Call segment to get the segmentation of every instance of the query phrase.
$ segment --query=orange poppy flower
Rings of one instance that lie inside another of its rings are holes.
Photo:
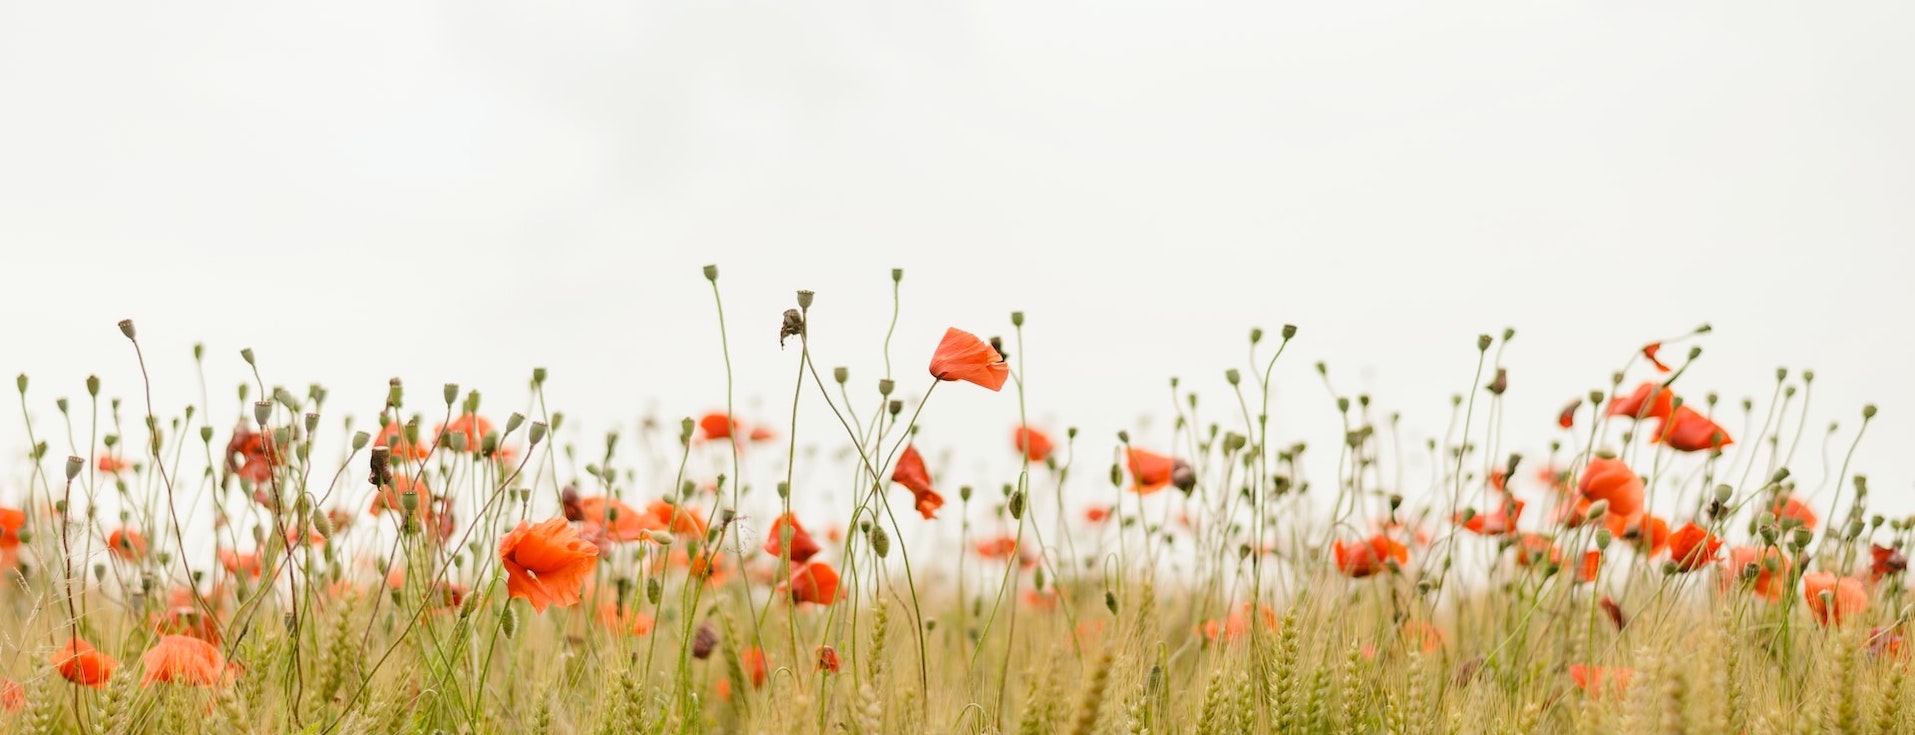
[[[596,536],[610,542],[626,542],[648,538],[647,529],[664,526],[655,524],[655,519],[648,513],[642,513],[620,501],[602,496],[594,496],[579,500],[578,505],[582,520],[589,526],[596,529]]]
[[[1666,520],[1654,515],[1645,513],[1638,517],[1625,519],[1622,532],[1616,534],[1616,523],[1610,526],[1613,534],[1630,541],[1640,553],[1646,556],[1652,556],[1667,549],[1671,531]],[[1612,514],[1611,518],[1617,517]]]
[[[1528,567],[1537,563],[1546,561],[1552,564],[1561,564],[1561,549],[1548,537],[1533,533],[1524,533],[1517,536],[1514,547],[1517,551],[1516,561],[1519,566]]]
[[[993,560],[1007,560],[1017,556],[1019,549],[1019,543],[1017,539],[1009,535],[999,536],[999,537],[976,542],[975,549],[980,557]]]
[[[501,540],[498,551],[502,564],[508,572],[508,596],[527,599],[535,611],[541,612],[548,606],[568,607],[578,603],[582,586],[590,576],[598,560],[598,548],[579,537],[578,531],[560,516],[534,525],[521,521],[515,529]]]
[[[700,433],[700,438],[704,441],[712,441],[722,439],[731,439],[736,432],[744,431],[743,424],[735,419],[730,419],[724,412],[710,412],[698,419],[698,426]]]
[[[18,548],[23,542],[21,532],[26,523],[27,519],[25,512],[21,509],[6,507],[0,507],[0,550],[6,550],[10,551]]]
[[[1205,621],[1198,631],[1205,637],[1212,641],[1236,642],[1249,632],[1251,603],[1242,603],[1240,609],[1232,612],[1222,620],[1213,619]],[[1278,627],[1278,620],[1273,610],[1263,606],[1260,610],[1261,622],[1266,629],[1275,631]]]
[[[998,392],[1009,377],[1009,367],[1000,353],[989,344],[972,334],[952,327],[947,329],[930,362],[929,371],[934,378],[943,381],[965,381]]]
[[[131,464],[110,454],[103,453],[99,455],[96,465],[100,472],[111,474],[117,474],[131,468]]]
[[[766,553],[773,556],[785,555],[785,546],[782,542],[785,527],[791,528],[788,558],[792,563],[803,564],[819,552],[821,548],[790,512],[779,517],[772,525],[763,547]]]
[[[1791,494],[1785,498],[1778,499],[1768,507],[1769,514],[1779,519],[1785,519],[1797,521],[1804,527],[1813,530],[1817,527],[1818,518],[1806,503]]]
[[[1683,404],[1675,408],[1673,414],[1663,422],[1651,441],[1663,443],[1675,450],[1688,452],[1720,449],[1734,443],[1725,430],[1709,418]]]
[[[607,596],[598,606],[597,617],[600,623],[613,630],[636,636],[645,636],[653,631],[655,623],[654,618],[630,605],[621,606],[617,600]]]
[[[1031,462],[1044,463],[1050,456],[1054,449],[1054,445],[1052,441],[1044,432],[1027,427],[1018,427],[1013,434],[1014,447],[1020,456],[1025,456]]]
[[[1622,667],[1595,667],[1578,664],[1568,666],[1568,673],[1575,684],[1593,697],[1601,696],[1606,680],[1612,691],[1620,691],[1627,688],[1634,673],[1633,669]]]
[[[1672,390],[1656,382],[1643,382],[1628,398],[1612,399],[1606,415],[1626,417],[1639,420],[1650,418],[1665,419],[1669,417],[1674,409],[1675,396]]]
[[[1868,593],[1860,580],[1849,577],[1838,578],[1830,572],[1820,571],[1803,575],[1804,594],[1808,608],[1818,621],[1825,625],[1832,623],[1839,625],[1866,610],[1870,602]]]
[[[1581,563],[1577,569],[1576,581],[1586,583],[1595,581],[1599,574],[1604,555],[1602,551],[1593,549],[1585,552]]]
[[[1870,572],[1872,580],[1878,582],[1882,579],[1892,574],[1899,574],[1907,568],[1907,560],[1904,554],[1897,548],[1871,544],[1871,559]]]
[[[50,658],[50,662],[63,677],[74,683],[99,689],[103,689],[119,662],[78,637],[73,637]]]
[[[258,485],[264,484],[270,480],[275,467],[285,464],[284,453],[279,451],[269,435],[252,430],[243,420],[236,427],[223,456],[226,471]]]
[[[1445,636],[1441,629],[1428,622],[1420,620],[1410,620],[1403,623],[1401,633],[1405,642],[1425,654],[1433,653],[1441,649],[1445,641]]]
[[[825,673],[838,673],[841,669],[842,664],[840,656],[833,647],[826,645],[819,645],[814,651],[817,661],[816,670]]]
[[[647,512],[651,517],[654,529],[668,530],[674,534],[685,535],[703,539],[707,533],[708,527],[706,519],[699,516],[696,509],[660,499],[655,499],[647,504]]]
[[[24,710],[26,703],[26,694],[24,689],[18,682],[10,679],[0,679],[0,707],[10,713],[17,713]]]
[[[374,446],[384,446],[388,448],[393,459],[402,460],[410,459],[415,461],[424,459],[429,453],[429,448],[421,444],[407,440],[403,426],[396,421],[385,424],[372,442]]]
[[[1710,566],[1716,562],[1723,540],[1709,533],[1699,525],[1690,522],[1671,534],[1667,542],[1671,557],[1677,569],[1683,572],[1692,572]]]
[[[1730,548],[1728,561],[1721,569],[1722,586],[1726,588],[1733,586],[1751,564],[1757,568],[1752,591],[1770,602],[1779,601],[1785,593],[1791,565],[1789,558],[1777,547],[1764,547],[1738,546]]]
[[[1098,524],[1103,522],[1110,518],[1113,513],[1113,507],[1107,506],[1093,506],[1085,510],[1084,514],[1087,521],[1093,524]]]
[[[1394,560],[1398,566],[1408,563],[1408,547],[1383,534],[1376,534],[1369,539],[1347,544],[1340,539],[1333,542],[1332,551],[1335,565],[1340,572],[1353,578],[1363,578],[1388,570],[1388,562]]]
[[[914,494],[916,508],[925,520],[935,519],[936,512],[943,504],[943,498],[933,489],[927,467],[922,457],[913,445],[907,445],[899,457],[891,481],[904,486]]]
[[[128,528],[120,528],[109,533],[106,540],[107,549],[115,557],[123,560],[134,561],[144,557],[148,549],[148,545],[143,536],[136,530]]]
[[[1503,505],[1494,513],[1477,513],[1464,520],[1462,513],[1457,515],[1456,520],[1467,530],[1482,535],[1494,536],[1507,534],[1514,531],[1518,520],[1525,505],[1524,501],[1505,496]]]
[[[182,635],[194,637],[216,644],[220,642],[221,638],[216,620],[191,606],[170,607],[163,612],[157,612],[149,616],[149,625],[157,635]]]
[[[221,564],[227,571],[236,575],[242,574],[258,580],[262,573],[261,564],[258,554],[254,552],[237,552],[233,550],[221,548],[216,553]]]
[[[1642,480],[1622,460],[1605,457],[1597,457],[1591,459],[1585,470],[1579,488],[1582,495],[1592,501],[1609,501],[1609,513],[1626,517],[1642,512],[1645,488]]]
[[[1053,610],[1059,605],[1059,599],[1054,590],[1024,589],[1021,600],[1029,607],[1039,610]]]
[[[1651,362],[1658,372],[1663,373],[1668,373],[1672,371],[1671,367],[1660,360],[1658,355],[1662,345],[1660,342],[1653,342],[1646,345],[1641,349],[1641,353]]]
[[[481,451],[484,437],[493,431],[493,427],[488,420],[471,413],[465,413],[454,419],[451,423],[439,426],[433,441],[434,446],[439,444],[442,437],[454,434],[463,434],[465,438],[464,443],[464,452],[477,453]]]
[[[1176,462],[1173,458],[1135,447],[1127,449],[1127,463],[1133,482],[1132,490],[1141,495],[1148,495],[1161,490],[1171,483],[1176,466]]]
[[[754,688],[761,687],[768,677],[768,665],[767,658],[763,650],[754,646],[740,650],[740,662]]]
[[[198,638],[181,635],[164,635],[142,655],[142,665],[145,671],[141,686],[149,686],[157,681],[197,686],[213,686],[220,683],[227,671],[223,657],[216,646]]]
[[[824,605],[829,605],[835,602],[841,581],[838,572],[828,564],[823,562],[810,562],[792,570],[791,579],[788,585],[781,585],[781,591],[788,591],[794,603],[810,603]]]

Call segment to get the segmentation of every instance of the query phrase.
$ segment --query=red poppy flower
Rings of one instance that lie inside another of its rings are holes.
[[[508,572],[508,596],[527,599],[535,611],[541,612],[548,606],[568,607],[578,603],[584,583],[590,576],[598,560],[598,548],[579,537],[577,530],[561,517],[549,519],[536,525],[521,521],[515,529],[501,540],[498,551],[502,564]]]
[[[1607,412],[1608,416],[1621,416],[1639,420],[1649,418],[1666,419],[1673,412],[1675,395],[1672,390],[1655,382],[1643,382],[1628,398],[1612,399]]]
[[[701,417],[698,422],[698,426],[703,439],[707,441],[731,438],[735,430],[742,429],[742,424],[736,420],[728,418],[727,414],[720,412],[710,412]]]
[[[156,634],[165,635],[182,635],[194,637],[216,644],[221,640],[217,621],[210,616],[191,606],[176,606],[149,616],[149,625]]]
[[[1671,534],[1667,542],[1671,558],[1677,569],[1683,572],[1691,572],[1708,567],[1716,562],[1723,540],[1709,533],[1699,525],[1690,522]]]
[[[836,570],[824,562],[810,562],[793,570],[790,582],[787,587],[794,603],[811,603],[825,605],[829,605],[836,601],[840,581],[840,577]]]
[[[1598,457],[1591,459],[1585,470],[1579,488],[1583,496],[1593,501],[1608,501],[1609,513],[1629,517],[1642,511],[1645,489],[1642,480],[1621,459]]]
[[[257,579],[261,576],[262,572],[259,556],[256,552],[239,552],[229,549],[217,549],[217,556],[222,566],[229,572],[236,575],[242,575]]]
[[[1566,429],[1572,428],[1574,425],[1575,414],[1581,405],[1580,399],[1569,403],[1559,412],[1557,422],[1560,427]]]
[[[1017,556],[1019,549],[1019,544],[1016,538],[1007,535],[995,538],[976,542],[975,547],[979,556],[986,559],[997,560],[1008,560]]]
[[[1568,673],[1575,684],[1593,697],[1601,696],[1606,680],[1612,691],[1619,691],[1627,688],[1634,673],[1633,669],[1622,667],[1594,667],[1581,664],[1573,664],[1568,667]]]
[[[25,525],[27,520],[25,512],[21,509],[5,507],[0,507],[0,550],[12,551],[18,548],[23,542],[21,532]]]
[[[1639,517],[1628,519],[1624,532],[1615,535],[1630,540],[1640,553],[1646,556],[1652,556],[1666,549],[1671,531],[1666,520],[1650,514],[1644,514]]]
[[[131,468],[131,464],[121,459],[110,454],[102,454],[98,456],[97,467],[100,472],[111,474],[117,474],[123,471]]]
[[[374,446],[385,446],[389,449],[390,457],[396,460],[420,460],[428,456],[429,448],[419,443],[408,441],[402,424],[395,421],[385,424],[372,442]]]
[[[647,505],[647,513],[651,516],[652,528],[667,530],[674,534],[687,535],[702,539],[707,534],[708,528],[707,520],[699,516],[696,509],[680,504],[676,504],[660,499],[655,499]]]
[[[1641,351],[1644,356],[1651,362],[1658,372],[1664,373],[1668,373],[1672,371],[1671,367],[1659,360],[1658,354],[1662,346],[1661,342],[1653,342],[1644,346]]]
[[[1249,632],[1251,603],[1242,603],[1239,609],[1230,613],[1222,620],[1213,619],[1205,621],[1198,631],[1211,641],[1235,642],[1241,639]],[[1259,609],[1262,626],[1273,631],[1278,628],[1278,620],[1274,611],[1266,606]]]
[[[1173,458],[1135,447],[1127,449],[1127,464],[1133,481],[1132,490],[1141,495],[1148,495],[1161,490],[1171,484],[1176,466],[1176,462]]]
[[[599,603],[597,614],[599,622],[614,631],[636,636],[645,636],[653,631],[655,623],[654,618],[630,605],[621,606],[617,600],[608,596]]]
[[[997,350],[973,334],[954,328],[948,328],[930,361],[929,372],[936,379],[946,381],[967,381],[993,391],[999,391],[1008,378],[1009,368]]]
[[[1352,543],[1346,543],[1340,539],[1333,542],[1332,553],[1336,567],[1342,573],[1353,578],[1367,577],[1389,569],[1388,562],[1394,560],[1398,566],[1408,564],[1408,548],[1385,534],[1376,534],[1368,539]]]
[[[824,673],[839,673],[842,665],[840,656],[833,647],[826,645],[821,645],[815,648],[817,663],[817,670]]]
[[[1785,586],[1790,578],[1791,561],[1779,548],[1739,546],[1730,548],[1728,561],[1722,568],[1722,583],[1725,588],[1731,586],[1741,579],[1745,569],[1754,564],[1757,569],[1752,592],[1771,602],[1779,601],[1787,591]]]
[[[1013,438],[1014,446],[1020,456],[1026,456],[1030,462],[1045,462],[1054,450],[1054,445],[1051,439],[1041,431],[1027,427],[1020,427],[1014,431]]]
[[[766,656],[762,649],[755,647],[748,647],[739,652],[741,663],[754,688],[762,686],[768,677],[768,666]]]
[[[1683,404],[1675,408],[1673,414],[1661,424],[1651,441],[1664,443],[1672,449],[1685,452],[1715,450],[1735,443],[1725,430],[1709,418]]]
[[[933,489],[927,467],[914,445],[907,445],[899,457],[891,481],[904,486],[914,494],[916,508],[924,519],[931,520],[935,518],[936,512],[943,504],[943,498]]]
[[[225,661],[217,647],[202,639],[181,635],[164,635],[142,657],[142,665],[145,671],[141,684],[145,687],[157,682],[165,682],[196,686],[213,686],[221,682],[227,672]]]
[[[1907,559],[1898,548],[1881,546],[1872,544],[1870,549],[1871,555],[1870,571],[1872,580],[1878,581],[1892,574],[1899,574],[1907,568]]]
[[[17,713],[24,710],[26,703],[26,694],[24,688],[18,683],[11,679],[0,679],[0,707],[10,713]]]
[[[78,637],[73,637],[50,658],[50,662],[63,677],[80,685],[103,689],[119,662]]]
[[[1518,520],[1525,506],[1525,502],[1505,495],[1503,505],[1493,513],[1477,513],[1465,520],[1459,513],[1456,520],[1467,530],[1481,535],[1494,536],[1507,534],[1514,531]]]
[[[283,465],[285,461],[284,455],[267,434],[254,431],[243,421],[236,427],[223,456],[226,471],[249,481],[256,485],[263,485],[271,479],[275,467]]]
[[[763,547],[767,554],[778,556],[785,552],[785,546],[782,542],[785,527],[791,528],[788,558],[792,563],[803,564],[819,552],[821,548],[791,513],[786,513],[778,518],[772,525]]]
[[[1581,563],[1577,569],[1576,580],[1583,583],[1594,582],[1599,574],[1604,555],[1602,551],[1593,549],[1585,552]]]
[[[1804,594],[1808,608],[1819,622],[1825,625],[1832,623],[1839,625],[1866,610],[1869,604],[1869,595],[1860,580],[1848,577],[1838,578],[1830,572],[1820,571],[1803,575]]]
[[[493,431],[493,427],[488,420],[471,413],[461,415],[448,424],[438,427],[433,444],[439,444],[442,438],[456,433],[464,436],[464,452],[477,453],[481,451],[484,438]]]
[[[1767,508],[1771,515],[1779,519],[1791,519],[1798,522],[1804,527],[1812,530],[1816,528],[1818,519],[1814,512],[1800,499],[1791,495],[1784,498],[1779,498]]]
[[[1085,509],[1084,514],[1087,521],[1093,524],[1098,524],[1107,520],[1113,513],[1113,508],[1108,506],[1095,506]]]
[[[627,542],[649,538],[647,531],[655,526],[654,520],[650,514],[641,512],[618,500],[601,496],[594,496],[578,500],[578,509],[585,524],[596,532],[596,536],[608,542]]]
[[[1548,537],[1533,533],[1524,533],[1517,536],[1514,547],[1517,551],[1516,561],[1519,566],[1527,567],[1545,561],[1552,564],[1561,564],[1561,549]]]
[[[128,561],[135,561],[144,557],[148,549],[147,541],[137,530],[129,528],[120,528],[109,533],[106,539],[106,544],[109,551],[114,557]]]

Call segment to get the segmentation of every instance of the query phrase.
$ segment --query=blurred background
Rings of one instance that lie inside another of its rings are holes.
[[[125,430],[140,437],[140,372],[116,320],[136,319],[162,415],[200,401],[191,348],[201,342],[220,440],[241,411],[232,387],[249,376],[238,350],[253,348],[266,384],[330,389],[321,457],[343,453],[345,413],[369,425],[395,375],[431,416],[443,382],[483,391],[488,416],[526,409],[531,369],[548,367],[550,405],[570,415],[562,439],[593,447],[605,430],[723,409],[726,383],[715,307],[700,266],[719,264],[740,417],[786,429],[797,351],[774,338],[795,289],[815,289],[811,336],[819,365],[849,367],[854,401],[868,416],[884,366],[893,267],[905,271],[891,365],[904,396],[923,394],[927,359],[946,326],[1009,337],[1011,310],[1028,315],[1022,348],[1032,422],[1057,434],[1078,426],[1082,492],[1102,495],[1116,430],[1168,449],[1174,375],[1203,396],[1203,421],[1239,422],[1222,372],[1247,366],[1248,330],[1302,329],[1276,370],[1275,427],[1281,439],[1310,442],[1318,486],[1330,486],[1342,423],[1313,363],[1325,361],[1337,395],[1371,394],[1380,413],[1400,412],[1409,476],[1428,476],[1422,443],[1450,426],[1449,396],[1472,389],[1476,335],[1514,327],[1502,446],[1543,455],[1562,404],[1601,386],[1645,343],[1714,325],[1679,389],[1723,395],[1722,423],[1743,439],[1742,396],[1767,409],[1777,366],[1817,371],[1797,472],[1819,514],[1826,426],[1838,462],[1868,401],[1882,406],[1855,460],[1887,507],[1915,512],[1915,342],[1907,335],[1915,261],[1915,48],[1905,42],[1915,7],[1898,1],[1783,7],[1728,3],[1385,3],[541,3],[111,4],[0,2],[0,373],[32,376],[25,408],[52,439],[49,473],[67,453],[53,399],[83,401],[88,374],[125,399]],[[1016,397],[961,385],[938,389],[920,423],[942,484],[994,487],[1012,478]],[[18,408],[0,423],[0,502],[20,503],[29,469]],[[799,442],[834,448],[844,436],[811,390]],[[802,497],[845,497],[822,471],[798,489]]]

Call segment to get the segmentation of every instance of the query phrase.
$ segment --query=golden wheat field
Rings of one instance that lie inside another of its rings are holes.
[[[1344,441],[1315,447],[1271,431],[1272,369],[1308,330],[1251,328],[1244,364],[1221,368],[1229,393],[1201,396],[1171,380],[1172,429],[1160,445],[1026,420],[1024,316],[885,340],[886,372],[860,376],[811,349],[814,293],[799,290],[784,313],[726,314],[717,266],[706,267],[727,376],[734,341],[778,337],[792,385],[788,410],[740,416],[730,387],[704,416],[650,417],[627,433],[566,434],[563,407],[546,405],[541,368],[511,397],[393,378],[382,406],[332,406],[325,387],[284,388],[244,350],[251,379],[177,413],[153,413],[150,381],[130,392],[50,399],[27,374],[17,380],[31,470],[4,489],[1,723],[18,733],[1729,733],[1908,732],[1905,549],[1914,521],[1871,513],[1868,479],[1848,461],[1877,411],[1869,405],[1806,438],[1814,374],[1777,371],[1773,396],[1734,402],[1684,380],[1711,328],[1615,348],[1594,389],[1547,417],[1504,415],[1513,330],[1476,339],[1472,386],[1452,397],[1448,434],[1419,447],[1398,442],[1398,416],[1374,409],[1370,395],[1329,392]],[[952,401],[999,401],[1019,422],[922,452],[916,436]],[[967,454],[1011,459],[995,487],[953,486],[946,475]],[[1804,439],[1835,458],[1819,480],[1790,471]],[[130,362],[154,360],[131,319],[119,324]],[[848,490],[839,508],[805,501],[822,484]],[[827,416],[838,431],[800,438],[804,415]],[[1547,442],[1546,457],[1505,452],[1516,439]],[[1304,456],[1334,455],[1334,475],[1307,473]],[[1405,453],[1429,457],[1427,477],[1405,477]],[[312,451],[331,434],[338,457]]]

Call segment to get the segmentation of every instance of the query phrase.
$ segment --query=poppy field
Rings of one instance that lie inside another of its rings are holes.
[[[1245,362],[1218,366],[1230,393],[1198,395],[1173,379],[1163,427],[1146,437],[1035,423],[1022,373],[1025,316],[886,339],[882,374],[812,350],[814,293],[800,290],[783,314],[725,314],[717,267],[707,267],[728,383],[703,412],[585,436],[545,401],[546,369],[509,393],[392,378],[381,406],[335,406],[323,386],[280,387],[243,351],[251,379],[179,412],[155,412],[150,381],[126,394],[55,398],[32,376],[18,376],[24,460],[0,480],[0,729],[21,733],[1909,733],[1906,549],[1915,521],[1872,512],[1865,468],[1850,465],[1876,407],[1811,408],[1814,374],[1778,370],[1772,395],[1727,399],[1684,377],[1703,353],[1711,328],[1622,346],[1554,416],[1504,414],[1511,330],[1475,338],[1473,383],[1453,395],[1442,438],[1405,446],[1398,416],[1361,394],[1329,393],[1344,441],[1310,446],[1272,427],[1273,368],[1308,328],[1249,328]],[[789,378],[757,416],[742,411],[730,379],[731,343],[769,336],[775,321]],[[992,401],[1008,418],[999,433],[919,443],[944,403]],[[960,484],[953,468],[980,457],[1005,470],[990,483]],[[160,360],[130,319],[117,325],[130,361]],[[824,483],[848,503],[813,502]],[[1549,447],[1541,457],[1509,452],[1515,445]]]

